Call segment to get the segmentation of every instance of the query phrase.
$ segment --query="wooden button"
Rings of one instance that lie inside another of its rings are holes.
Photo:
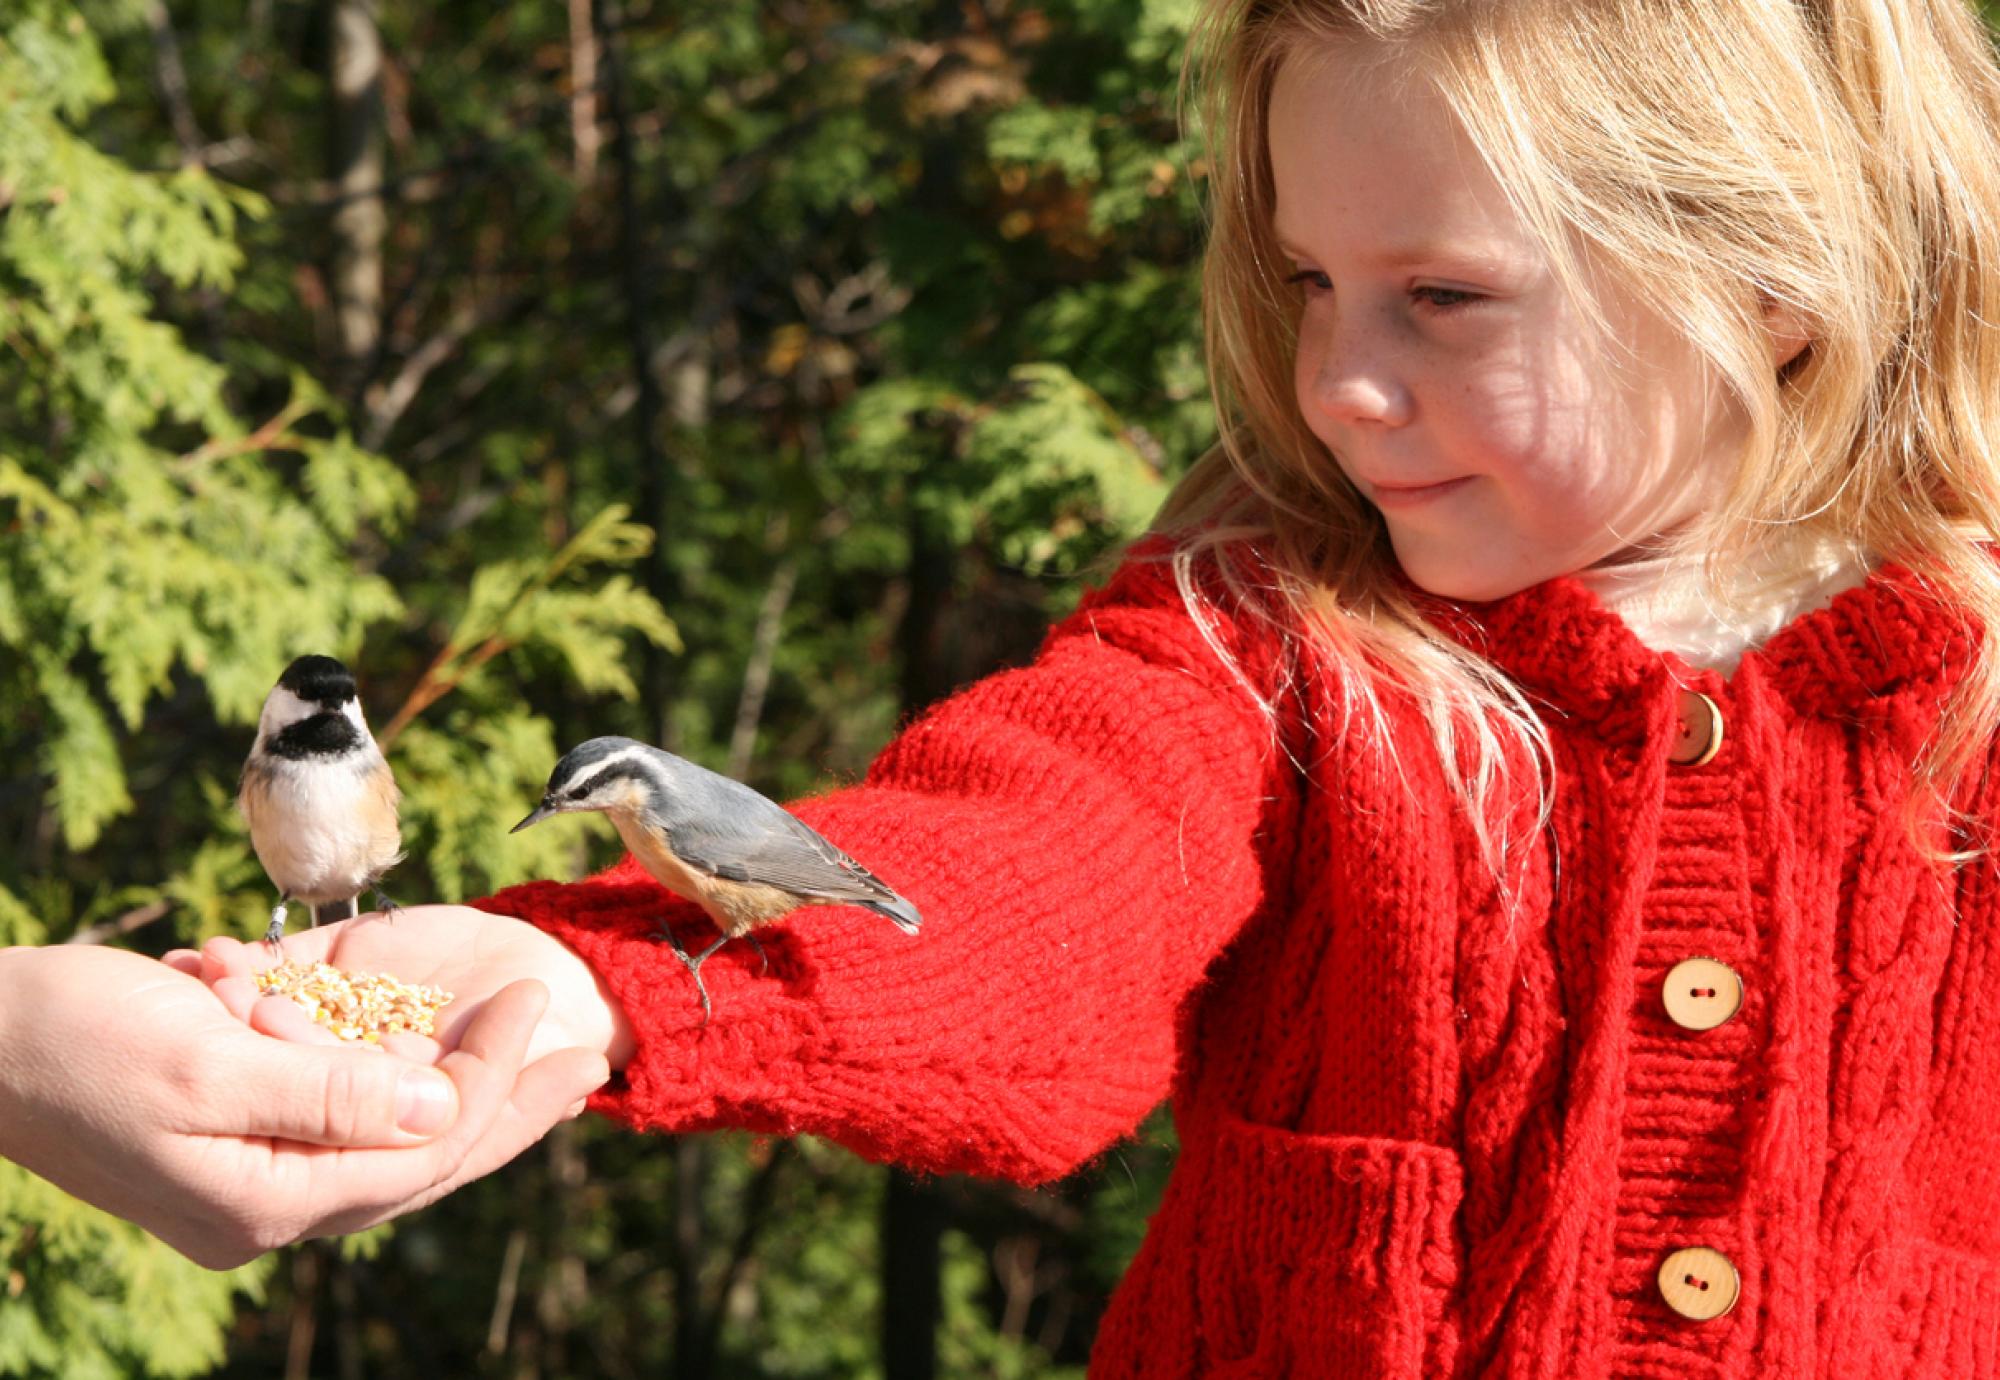
[[[1743,1002],[1743,985],[1737,973],[1725,963],[1709,957],[1693,957],[1676,964],[1665,977],[1662,990],[1663,1004],[1670,1019],[1678,1026],[1691,1031],[1707,1031],[1723,1024],[1736,1015]]]
[[[1698,692],[1685,690],[1678,695],[1676,733],[1668,755],[1671,762],[1685,766],[1701,766],[1711,761],[1721,749],[1724,733],[1722,716],[1716,704],[1708,697]]]
[[[1675,1251],[1662,1262],[1658,1275],[1658,1288],[1668,1307],[1679,1316],[1695,1321],[1708,1321],[1727,1314],[1736,1303],[1740,1289],[1739,1276],[1731,1261],[1720,1252],[1708,1247],[1693,1247]]]

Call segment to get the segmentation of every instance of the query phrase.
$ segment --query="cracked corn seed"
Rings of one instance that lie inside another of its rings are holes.
[[[286,996],[343,1041],[379,1042],[381,1035],[395,1033],[435,1034],[435,1016],[453,997],[438,987],[407,984],[389,975],[349,973],[321,961],[308,965],[288,962],[257,974],[256,981],[261,992]]]

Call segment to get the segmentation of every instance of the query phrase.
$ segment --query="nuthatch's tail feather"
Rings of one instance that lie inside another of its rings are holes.
[[[909,902],[899,896],[887,901],[863,900],[855,903],[891,920],[905,933],[914,934],[918,932],[922,917],[917,909]]]

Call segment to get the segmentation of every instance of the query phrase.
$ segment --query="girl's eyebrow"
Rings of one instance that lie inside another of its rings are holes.
[[[1429,241],[1395,246],[1368,256],[1370,262],[1379,267],[1392,270],[1426,265],[1445,264],[1497,271],[1519,266],[1519,254],[1509,252],[1504,246],[1488,243]],[[1311,258],[1299,246],[1298,238],[1274,227],[1274,234],[1280,248],[1292,257]]]

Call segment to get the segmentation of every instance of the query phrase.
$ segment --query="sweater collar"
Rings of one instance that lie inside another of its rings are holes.
[[[1691,667],[1679,655],[1647,648],[1618,615],[1574,577],[1560,577],[1491,603],[1471,604],[1439,599],[1428,600],[1436,623],[1464,646],[1492,662],[1533,698],[1590,721],[1616,717],[1650,699],[1660,685],[1715,688],[1753,674],[1769,682],[1798,712],[1842,718],[1869,701],[1906,693],[1943,693],[1957,683],[1966,669],[1973,643],[1967,618],[1952,612],[1917,574],[1898,562],[1879,566],[1864,583],[1834,596],[1830,604],[1793,619],[1760,647],[1748,650],[1734,679]]]

